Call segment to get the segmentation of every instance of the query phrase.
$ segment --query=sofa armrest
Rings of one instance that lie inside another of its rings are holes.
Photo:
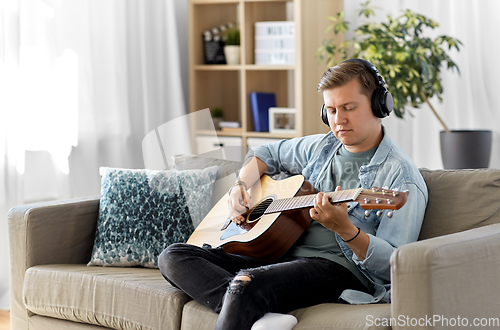
[[[500,287],[498,283],[498,274],[500,274],[500,224],[494,224],[475,229],[416,242],[398,248],[391,257],[392,295],[391,314],[396,323],[393,329],[416,329],[409,322],[418,323],[418,329],[448,328],[455,324],[467,322],[469,327],[475,322],[494,322],[498,329],[500,301]]]
[[[26,270],[34,265],[53,264],[76,264],[87,263],[90,259],[94,239],[99,207],[99,197],[90,197],[59,201],[55,201],[23,205],[12,208],[8,214],[11,271],[11,329],[27,329],[27,320],[28,314],[24,305],[22,297],[24,279]]]

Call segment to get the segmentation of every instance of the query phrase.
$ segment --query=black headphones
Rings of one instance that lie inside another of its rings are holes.
[[[392,96],[385,86],[385,81],[379,73],[375,66],[368,61],[361,59],[349,59],[342,62],[342,63],[349,62],[355,62],[363,64],[366,69],[372,74],[375,80],[377,87],[373,92],[371,100],[371,105],[372,111],[375,116],[379,118],[383,118],[387,116],[392,112],[393,108],[393,98]],[[321,117],[323,122],[328,126],[330,126],[328,122],[327,112],[324,103],[321,110]]]

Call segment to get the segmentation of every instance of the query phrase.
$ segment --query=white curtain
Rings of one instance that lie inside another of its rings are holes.
[[[100,178],[98,172],[100,166],[143,168],[141,144],[143,138],[153,129],[187,112],[187,0],[140,0],[134,1],[112,0],[1,0],[0,8],[0,309],[9,309],[8,284],[8,238],[6,214],[8,209],[15,205],[35,201],[100,194]]]
[[[450,55],[460,68],[461,75],[447,70],[443,75],[443,83],[444,91],[442,104],[436,97],[430,101],[450,129],[488,129],[493,131],[493,142],[490,167],[500,169],[500,96],[498,92],[500,85],[498,78],[500,74],[497,57],[500,50],[500,41],[497,36],[497,16],[500,11],[500,0],[372,0],[370,5],[379,9],[370,21],[384,22],[389,13],[392,17],[398,17],[403,9],[409,9],[426,16],[438,22],[440,27],[430,31],[430,36],[447,35],[457,38],[463,43],[460,52],[452,51]],[[419,166],[433,169],[442,168],[439,133],[443,128],[425,103],[418,109],[410,110],[415,117],[407,116],[402,120],[392,115],[383,121],[392,139],[398,143]],[[366,18],[357,15],[360,4],[366,0],[350,0],[344,2],[347,21],[351,22],[351,30],[366,22]],[[352,30],[345,38],[352,37]]]

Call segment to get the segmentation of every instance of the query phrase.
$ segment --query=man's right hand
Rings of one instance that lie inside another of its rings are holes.
[[[250,196],[244,186],[240,184],[241,185],[236,185],[231,188],[228,200],[229,217],[231,221],[239,225],[245,221],[245,217],[241,215],[245,213],[250,209],[249,202]]]

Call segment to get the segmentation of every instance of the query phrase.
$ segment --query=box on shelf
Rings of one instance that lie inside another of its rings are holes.
[[[295,50],[295,37],[270,37],[264,36],[260,37],[256,36],[255,39],[255,49],[262,50]]]
[[[255,22],[255,37],[262,36],[267,36],[284,37],[286,36],[291,37],[295,37],[295,22],[291,21],[276,21],[272,22],[266,21],[268,22]]]
[[[279,51],[271,50],[259,50],[255,49],[255,64],[263,65],[276,64],[284,64],[295,65],[295,50],[277,50]]]
[[[262,65],[286,64],[293,65],[295,64],[295,50],[296,46],[295,41],[295,22],[291,21],[281,21],[277,22],[255,22],[255,64]]]

